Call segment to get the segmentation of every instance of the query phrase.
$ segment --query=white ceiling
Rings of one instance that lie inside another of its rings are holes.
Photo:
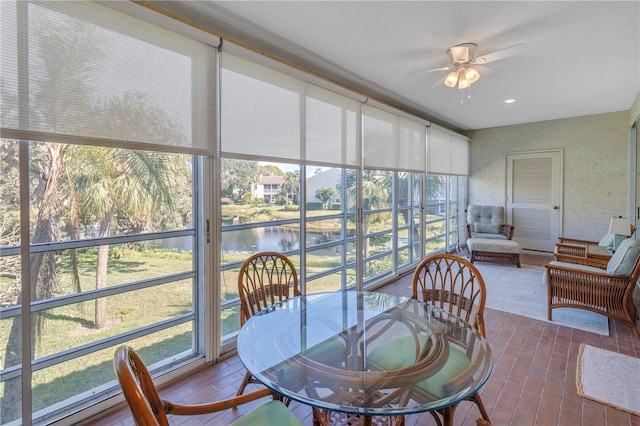
[[[477,129],[618,111],[629,110],[640,89],[640,1],[345,1],[181,1],[155,2],[214,29],[233,40],[249,44],[362,92],[441,124],[461,130]],[[490,64],[503,71],[492,77],[483,76],[471,87],[471,99],[467,98],[467,90],[451,89],[437,82],[445,73],[408,73],[412,71],[449,65],[446,50],[451,46],[466,42],[478,43],[477,56],[524,42],[528,48],[524,53]],[[517,100],[512,104],[503,103],[509,97]]]

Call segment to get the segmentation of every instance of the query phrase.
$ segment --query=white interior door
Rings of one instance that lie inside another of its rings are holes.
[[[515,226],[513,239],[519,243],[523,249],[552,252],[559,236],[561,235],[562,195],[562,150],[539,152],[507,154],[507,221]]]

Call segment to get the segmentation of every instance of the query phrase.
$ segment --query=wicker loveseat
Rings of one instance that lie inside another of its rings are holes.
[[[545,279],[548,292],[548,319],[552,321],[552,309],[566,307],[582,309],[598,313],[620,322],[630,327],[637,338],[640,339],[640,333],[637,326],[637,313],[634,305],[633,296],[640,273],[640,242],[634,239],[626,239],[620,245],[618,249],[609,260],[588,258],[576,256],[555,254],[557,260],[545,265],[546,271]]]

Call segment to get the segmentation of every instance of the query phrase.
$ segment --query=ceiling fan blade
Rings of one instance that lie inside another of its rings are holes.
[[[485,65],[475,65],[475,67],[479,70],[481,77],[493,78],[494,77],[502,72],[502,70],[494,67],[492,67]]]
[[[429,72],[440,72],[452,70],[453,68],[449,66],[445,67],[444,67],[429,69],[424,69],[412,71],[407,73],[407,75],[418,73]]]
[[[500,60],[516,55],[520,54],[526,50],[526,44],[522,43],[505,48],[495,51],[479,57],[475,59],[472,63],[476,64],[481,65]]]
[[[437,87],[444,86],[444,82],[446,75],[445,77],[439,78],[438,78],[436,82],[434,82],[431,86],[431,88],[435,88]]]

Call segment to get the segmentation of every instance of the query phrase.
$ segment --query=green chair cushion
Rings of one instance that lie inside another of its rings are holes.
[[[415,361],[415,344],[411,335],[404,335],[392,339],[373,349],[367,358],[385,370],[394,370],[406,367],[412,365]],[[470,365],[470,361],[465,353],[455,348],[451,348],[449,358],[444,367],[435,375],[417,384],[417,386],[429,393],[439,398],[443,396],[443,385],[468,369]],[[419,340],[421,345],[425,345],[426,336],[420,335]]]
[[[302,354],[311,360],[315,361],[338,368],[343,368],[347,355],[347,349],[345,343],[341,340],[337,338],[332,338],[325,341],[303,351]],[[295,388],[303,388],[305,377],[301,376],[300,371],[296,368],[286,363],[282,363],[280,372],[282,381],[288,383],[288,386]]]
[[[368,359],[383,369],[389,371],[400,369],[415,364],[415,343],[412,335],[403,335],[394,338],[372,349],[368,356]],[[421,348],[426,342],[427,336],[419,335],[418,338]]]
[[[465,353],[457,349],[452,348],[450,351],[450,355],[448,360],[444,367],[435,375],[417,384],[417,386],[429,393],[439,398],[443,397],[443,385],[465,371],[470,367],[470,361]]]
[[[301,426],[304,424],[297,419],[285,405],[281,401],[273,400],[260,406],[231,423],[234,426],[288,426],[290,425]]]
[[[305,350],[302,353],[309,358],[316,361],[320,361],[326,364],[334,365],[343,363],[346,358],[347,353],[347,349],[344,341],[337,338],[331,338]]]

